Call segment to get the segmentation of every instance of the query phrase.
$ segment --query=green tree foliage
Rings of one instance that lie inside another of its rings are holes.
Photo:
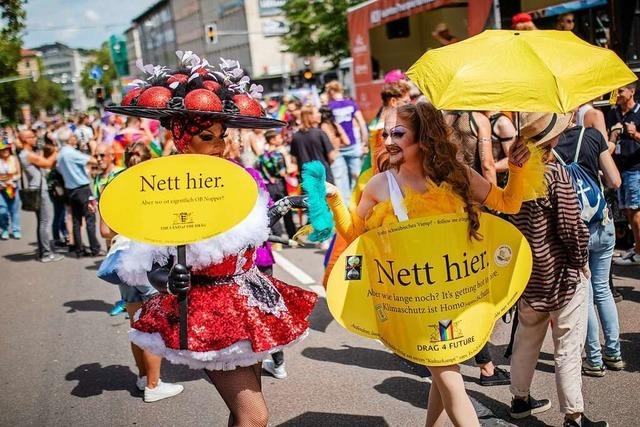
[[[21,33],[24,27],[25,13],[23,6],[27,0],[2,0],[0,3],[0,78],[12,76],[16,74],[16,68],[21,56],[20,52],[22,44]],[[0,84],[0,109],[5,116],[14,119],[17,112],[15,102],[16,92],[16,88],[15,84],[10,83]]]
[[[347,24],[347,8],[361,2],[360,0],[328,0],[324,1],[304,0],[287,0],[282,8],[289,24],[291,30],[283,38],[283,42],[289,51],[301,56],[310,56],[317,55],[328,58],[336,67],[341,59],[349,56],[349,42]]]
[[[30,104],[31,108],[34,113],[40,110],[51,111],[69,109],[72,103],[62,89],[61,85],[53,82],[45,78],[39,78],[36,82],[29,80],[23,80],[15,83],[16,89],[16,97],[18,105],[23,104]]]
[[[94,86],[99,85],[104,86],[107,95],[111,93],[114,81],[117,81],[116,69],[112,61],[108,42],[104,42],[99,49],[94,51],[93,54],[94,58],[89,62],[85,66],[81,73],[81,77],[80,84],[87,96],[92,98],[94,95],[93,90]],[[103,75],[100,81],[95,80],[90,76],[91,70],[96,66],[103,70]]]

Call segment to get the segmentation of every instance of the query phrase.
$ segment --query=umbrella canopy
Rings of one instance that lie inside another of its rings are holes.
[[[541,30],[527,31],[488,30],[476,36],[448,46],[428,51],[408,70],[407,75],[420,89],[436,108],[450,110],[553,112],[566,113],[595,98],[636,80],[636,76],[613,51],[594,46],[582,40],[569,31]]]

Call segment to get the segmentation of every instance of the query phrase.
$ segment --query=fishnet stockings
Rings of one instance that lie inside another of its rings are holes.
[[[212,382],[230,410],[228,426],[249,427],[266,427],[268,419],[268,410],[262,393],[261,378],[261,364],[257,364],[250,367],[244,367],[238,368],[232,371],[213,371],[205,370],[205,372]]]

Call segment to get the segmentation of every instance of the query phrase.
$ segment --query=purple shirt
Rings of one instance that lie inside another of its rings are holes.
[[[355,114],[359,109],[355,101],[348,99],[344,99],[342,100],[333,100],[328,103],[329,108],[331,109],[337,123],[341,125],[350,140],[350,145],[356,144],[356,141],[353,126],[353,121]]]

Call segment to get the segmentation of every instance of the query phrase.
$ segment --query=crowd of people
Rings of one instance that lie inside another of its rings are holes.
[[[537,359],[549,322],[552,326],[558,393],[565,426],[590,425],[584,413],[580,375],[603,377],[608,370],[624,370],[616,300],[620,298],[611,278],[611,264],[640,267],[640,105],[635,100],[635,83],[618,89],[617,104],[605,115],[588,103],[569,115],[521,113],[519,140],[513,113],[493,111],[436,111],[401,73],[395,71],[386,78],[380,94],[380,110],[368,125],[356,102],[349,98],[338,81],[328,82],[317,106],[292,99],[282,103],[265,101],[264,110],[285,120],[286,127],[267,130],[228,129],[219,155],[257,171],[273,202],[300,193],[300,175],[304,164],[318,160],[324,167],[330,191],[329,204],[335,213],[338,232],[348,241],[387,220],[370,216],[375,205],[388,203],[392,192],[408,188],[412,192],[396,196],[408,199],[410,194],[423,195],[446,184],[457,194],[450,211],[467,213],[472,224],[477,222],[481,208],[511,220],[530,242],[534,259],[532,277],[519,304],[510,373],[494,365],[487,346],[476,356],[482,386],[512,384],[511,416],[521,418],[550,409],[549,399],[532,399],[530,389]],[[55,117],[26,126],[4,127],[0,149],[0,240],[22,238],[20,189],[34,190],[39,196],[33,210],[36,216],[37,259],[43,262],[61,261],[64,248],[77,257],[103,257],[115,237],[100,218],[96,207],[105,186],[125,168],[155,157],[177,153],[172,134],[156,121],[107,113]],[[430,367],[433,378],[426,425],[439,425],[446,413],[457,425],[473,425],[474,415],[457,367]],[[536,142],[546,166],[547,197],[523,203],[515,188],[519,169],[530,157],[524,141]],[[139,369],[138,385],[149,402],[179,394],[183,387],[160,382],[160,357],[134,345],[133,354]],[[134,313],[157,291],[152,287],[119,286],[121,295],[110,314],[128,313],[133,322]],[[305,220],[303,213],[288,212],[270,227],[272,234],[291,240]],[[283,353],[279,351],[262,365],[275,376],[285,378]],[[256,261],[261,271],[271,274],[274,261],[269,243]],[[398,211],[395,205],[390,214],[395,220],[423,215],[423,211]],[[359,179],[369,168],[375,172],[363,188],[358,188]],[[216,385],[228,381],[220,374],[209,374]],[[614,259],[615,246],[628,250]],[[582,194],[589,190],[597,196],[595,202]],[[356,210],[346,214],[343,206],[354,205]],[[600,345],[599,330],[603,329],[604,349]],[[83,244],[82,228],[86,232],[88,247]],[[471,227],[470,238],[478,238]]]

